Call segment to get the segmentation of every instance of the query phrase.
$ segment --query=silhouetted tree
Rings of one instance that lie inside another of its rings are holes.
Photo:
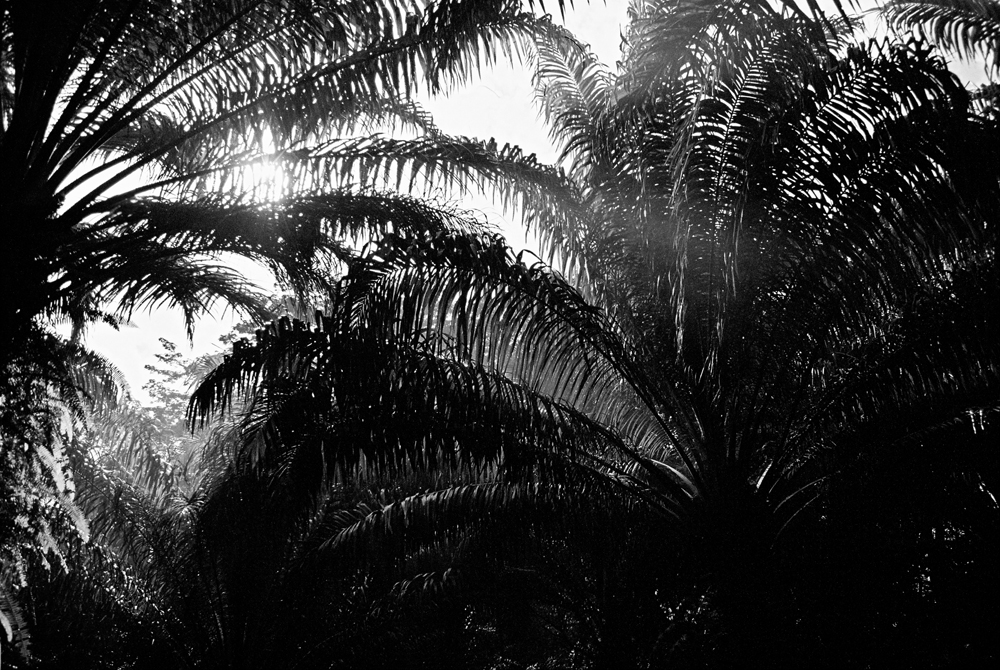
[[[620,73],[612,73],[566,35],[540,43],[538,61],[539,97],[570,173],[546,208],[527,207],[528,220],[558,252],[567,279],[541,264],[526,266],[497,239],[443,225],[385,235],[338,283],[331,310],[312,326],[283,320],[236,349],[195,394],[194,407],[204,417],[242,396],[249,405],[241,430],[244,457],[302,496],[367,472],[437,471],[476,463],[483,469],[477,485],[434,489],[372,514],[365,523],[410,537],[418,529],[470,528],[533,495],[540,511],[552,497],[615,489],[649,512],[655,524],[638,524],[629,541],[669,538],[655,589],[620,579],[623,602],[649,597],[670,621],[656,636],[635,626],[625,637],[612,600],[586,589],[616,588],[591,574],[573,597],[598,609],[576,619],[611,622],[604,635],[577,642],[588,667],[644,666],[664,659],[689,667],[863,665],[897,654],[913,667],[986,662],[997,653],[984,628],[945,625],[961,598],[975,598],[978,617],[995,622],[997,608],[973,586],[996,593],[983,568],[996,556],[995,439],[1000,396],[996,238],[998,135],[994,122],[976,114],[958,80],[920,42],[851,43],[845,26],[778,12],[765,2],[645,3],[634,4]],[[607,552],[604,560],[644,554]]]

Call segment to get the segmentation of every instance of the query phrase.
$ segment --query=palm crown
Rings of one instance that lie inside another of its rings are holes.
[[[988,68],[995,73],[1000,69],[1000,4],[993,0],[895,0],[886,4],[883,11],[891,23],[898,27],[916,28],[946,49],[957,52],[967,58],[982,56],[986,58]]]
[[[950,524],[981,533],[998,511],[983,469],[998,396],[995,232],[997,143],[995,124],[971,111],[968,94],[935,56],[918,42],[853,44],[830,24],[775,11],[766,3],[700,3],[695,6],[635,2],[620,73],[611,73],[569,37],[553,31],[537,45],[540,102],[569,169],[566,182],[544,209],[528,207],[528,221],[558,248],[572,284],[540,263],[527,268],[497,240],[442,227],[385,236],[340,282],[332,310],[313,327],[280,323],[238,348],[194,396],[194,409],[210,413],[244,388],[253,400],[243,436],[254,460],[317,491],[319,471],[337,477],[372,468],[393,471],[489,462],[480,496],[431,493],[372,518],[389,526],[422,512],[449,524],[458,508],[475,517],[497,490],[525,480],[612,496],[623,488],[662,520],[657,530],[688,547],[661,569],[686,572],[723,619],[719,659],[769,655],[765,640],[792,635],[788,663],[808,635],[789,608],[822,591],[801,554],[879,527],[899,538],[889,572],[919,563],[917,541],[933,518],[902,503],[908,491],[928,487],[946,498]],[[898,494],[892,511],[853,531],[843,524],[851,495],[870,495],[875,482]],[[834,612],[824,635],[851,634]],[[675,613],[687,596],[656,590]],[[886,624],[873,609],[860,627]]]
[[[15,2],[4,4],[2,155],[4,174],[2,200],[9,232],[2,262],[5,295],[4,342],[40,315],[74,315],[84,320],[119,303],[125,309],[164,302],[179,305],[190,318],[218,298],[252,310],[245,281],[211,262],[232,252],[262,261],[297,286],[320,279],[328,273],[323,259],[338,255],[338,238],[361,229],[379,229],[393,214],[365,166],[402,162],[434,140],[390,145],[401,154],[386,156],[386,143],[362,141],[364,130],[400,126],[433,136],[436,130],[418,106],[408,101],[417,90],[438,91],[529,36],[535,21],[514,2],[356,3],[253,0],[233,3],[76,1],[55,11],[47,3]]]

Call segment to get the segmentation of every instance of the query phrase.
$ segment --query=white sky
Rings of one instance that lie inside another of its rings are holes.
[[[535,153],[541,162],[554,163],[556,153],[534,108],[530,73],[523,65],[500,63],[490,71],[484,71],[477,80],[448,96],[424,103],[443,132],[486,140],[493,136],[501,146],[506,142],[517,145],[527,154]],[[122,370],[135,397],[143,402],[149,399],[140,388],[150,376],[143,366],[156,362],[153,356],[161,351],[158,338],[172,340],[185,354],[196,355],[221,350],[217,338],[230,330],[234,321],[231,312],[216,317],[207,316],[198,323],[192,348],[188,346],[180,314],[168,310],[133,315],[132,325],[117,332],[100,323],[91,327],[88,343]],[[567,9],[565,24],[581,41],[588,43],[602,61],[613,66],[619,56],[620,34],[627,15],[627,0],[594,0],[590,3],[577,0],[574,9]],[[503,217],[486,199],[478,198],[459,205],[480,212],[499,225],[503,225]],[[514,225],[508,223],[504,228],[514,248],[530,247]],[[957,67],[962,80],[982,80],[977,66]],[[557,1],[549,0],[547,8],[559,21]]]

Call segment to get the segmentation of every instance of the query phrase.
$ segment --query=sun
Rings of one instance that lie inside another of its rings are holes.
[[[292,185],[290,176],[280,158],[268,155],[248,165],[245,184],[248,188],[247,192],[252,194],[255,201],[262,202],[281,202],[289,193]]]

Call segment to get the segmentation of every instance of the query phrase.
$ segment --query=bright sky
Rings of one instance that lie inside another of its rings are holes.
[[[554,163],[556,154],[534,107],[530,73],[523,65],[502,63],[464,88],[449,95],[426,103],[438,126],[447,133],[486,140],[493,136],[501,146],[506,142],[517,145],[527,154],[535,153],[541,162]],[[151,314],[143,313],[132,316],[133,325],[118,332],[101,324],[92,327],[88,343],[122,370],[136,398],[143,402],[149,400],[141,388],[149,376],[143,366],[155,362],[154,356],[161,351],[158,338],[170,339],[185,353],[196,355],[221,350],[217,338],[230,330],[234,321],[232,313],[205,317],[197,326],[193,346],[188,348],[181,315],[168,310],[159,310]],[[567,11],[565,25],[582,41],[588,43],[602,61],[613,66],[619,57],[620,34],[627,15],[627,0],[593,0],[589,3],[577,0],[575,8]],[[461,203],[463,207],[480,212],[499,225],[503,225],[513,248],[530,246],[516,225],[505,222],[499,211],[482,197]],[[964,81],[982,81],[981,68],[960,65],[957,70]],[[551,12],[558,12],[556,0],[549,0],[546,8]],[[830,0],[820,0],[822,5],[831,4]]]

